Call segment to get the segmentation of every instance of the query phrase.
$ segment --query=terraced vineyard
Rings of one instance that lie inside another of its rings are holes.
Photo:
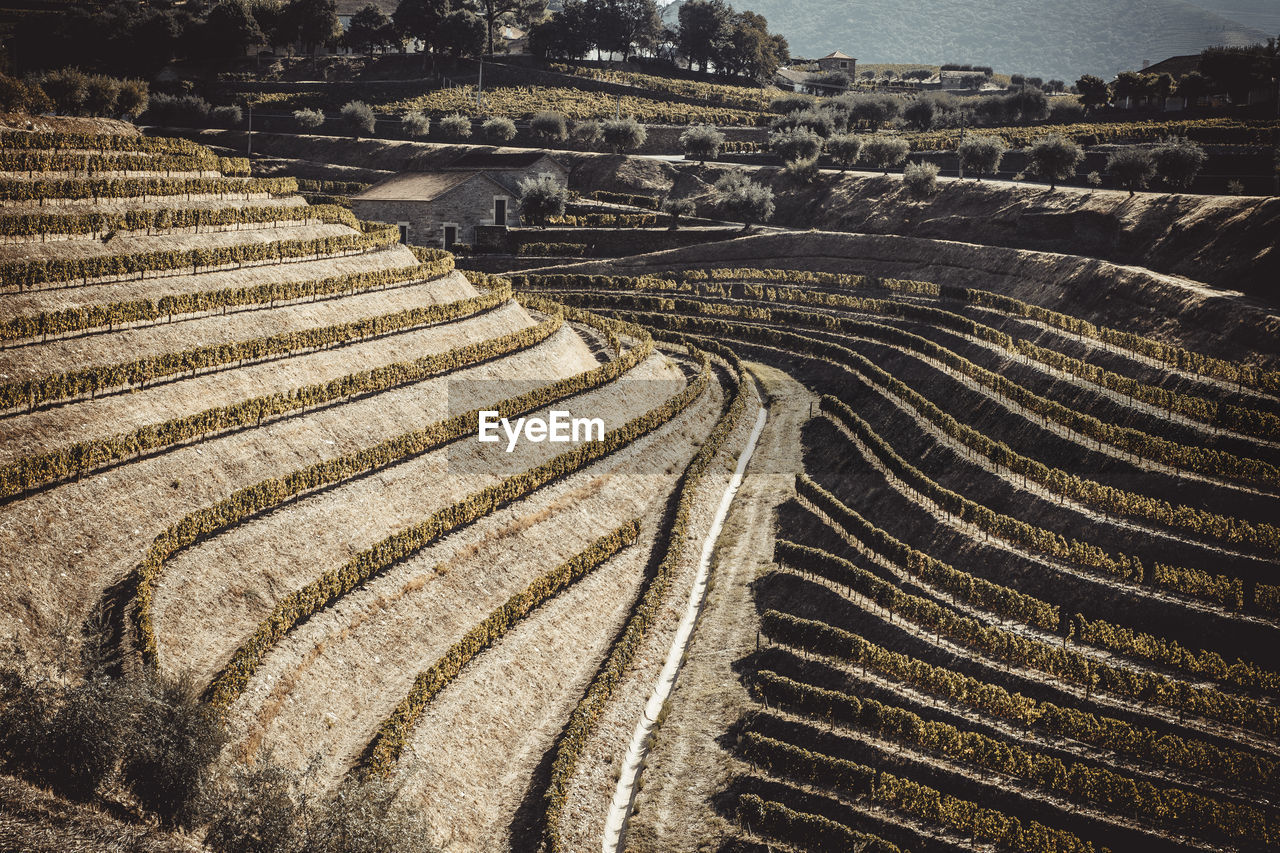
[[[980,289],[834,273],[688,266],[664,272],[660,256],[629,265],[645,274],[631,278],[554,270],[513,277],[517,287],[617,319],[720,342],[769,367],[773,441],[798,444],[795,456],[757,473],[755,496],[766,516],[754,516],[715,566],[724,590],[711,598],[662,728],[627,830],[629,850],[1260,850],[1278,847],[1276,758],[1280,735],[1280,593],[1275,573],[1280,552],[1279,375],[1268,368],[1273,352],[1243,363],[1204,355]]]

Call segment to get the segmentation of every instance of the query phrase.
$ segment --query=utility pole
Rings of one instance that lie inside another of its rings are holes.
[[[252,152],[252,118],[253,106],[254,100],[251,98],[247,100],[248,119],[247,132],[247,141],[246,156],[251,158]]]
[[[483,67],[484,55],[482,53],[479,59],[479,70],[476,97],[476,102],[477,112],[481,111],[483,81]]]

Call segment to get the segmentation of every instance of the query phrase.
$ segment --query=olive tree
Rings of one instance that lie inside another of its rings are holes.
[[[997,173],[1008,146],[1001,137],[992,135],[969,135],[957,148],[958,158],[963,169],[975,174],[980,182],[983,175],[993,175]]]
[[[548,173],[522,179],[517,185],[520,209],[522,217],[531,224],[544,226],[549,219],[556,218],[564,215],[568,194],[567,188]]]
[[[516,136],[516,125],[509,117],[495,116],[484,121],[481,128],[486,137],[494,141],[503,142],[509,141]]]
[[[1184,137],[1171,137],[1154,149],[1153,154],[1158,176],[1174,189],[1185,190],[1189,188],[1202,168],[1207,158],[1205,150],[1199,145]]]
[[[1156,163],[1151,149],[1138,146],[1124,146],[1116,149],[1108,157],[1106,164],[1106,172],[1117,179],[1122,186],[1129,190],[1130,196],[1134,196],[1137,190],[1145,188],[1156,173]]]
[[[829,138],[826,142],[825,147],[828,153],[844,172],[858,160],[861,154],[863,145],[861,137],[855,134],[841,134]]]
[[[872,136],[862,147],[862,157],[875,168],[880,168],[887,175],[890,169],[902,164],[906,159],[910,150],[908,143],[900,137],[876,134]]]
[[[1026,151],[1029,163],[1028,171],[1050,184],[1050,191],[1055,190],[1058,182],[1074,175],[1077,168],[1084,158],[1083,149],[1073,141],[1058,134],[1050,134],[1035,141]]]
[[[643,145],[647,138],[647,132],[644,126],[631,117],[605,121],[602,130],[604,142],[609,145],[615,154],[622,150],[633,150]]]
[[[774,197],[771,189],[753,182],[742,173],[735,171],[722,176],[714,185],[717,205],[726,217],[744,222],[743,231],[747,231],[752,224],[765,221],[772,217],[775,209]]]
[[[692,125],[680,135],[679,139],[686,158],[695,159],[702,163],[709,159],[715,159],[718,155],[719,151],[725,140],[724,134],[712,125]]]
[[[359,101],[350,101],[341,108],[340,115],[343,122],[352,132],[354,136],[367,135],[372,135],[375,127],[375,118],[372,108],[366,103]]]
[[[560,141],[567,137],[567,126],[565,117],[560,112],[550,111],[542,111],[535,114],[531,119],[530,126],[533,133],[546,142]]]
[[[785,163],[815,159],[822,149],[822,140],[820,136],[807,128],[796,127],[791,129],[778,131],[770,134],[769,141],[770,149],[776,153]]]

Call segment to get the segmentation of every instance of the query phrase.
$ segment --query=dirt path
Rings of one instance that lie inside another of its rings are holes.
[[[624,841],[627,849],[643,853],[661,853],[715,848],[714,841],[735,830],[713,809],[712,798],[726,786],[732,759],[717,741],[751,703],[732,668],[734,662],[755,648],[756,626],[751,587],[759,569],[772,564],[775,507],[793,494],[794,474],[802,469],[800,432],[815,396],[787,373],[765,364],[748,364],[770,398],[769,419],[721,537],[712,568],[712,587],[688,652],[685,667],[668,704],[667,716],[659,729]]]

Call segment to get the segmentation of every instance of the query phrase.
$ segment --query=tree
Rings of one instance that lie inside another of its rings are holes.
[[[647,132],[644,126],[639,124],[632,116],[620,119],[609,120],[603,123],[602,134],[604,142],[611,147],[615,154],[622,150],[633,150],[643,145],[647,138]]]
[[[863,146],[862,155],[873,167],[881,168],[886,176],[890,169],[899,165],[905,161],[910,151],[908,143],[902,137],[881,135],[877,134],[872,136]]]
[[[1107,104],[1110,99],[1110,90],[1106,82],[1100,78],[1093,75],[1084,75],[1076,81],[1076,87],[1081,103],[1087,110],[1091,111]]]
[[[1122,146],[1113,151],[1108,157],[1106,164],[1106,172],[1116,178],[1120,184],[1129,190],[1131,198],[1140,189],[1145,188],[1156,172],[1156,164],[1151,149],[1139,146]]]
[[[337,14],[335,0],[289,0],[285,13],[286,24],[302,43],[307,52],[313,54],[320,45],[332,42],[341,35],[341,27]]]
[[[962,169],[975,173],[979,182],[984,174],[997,174],[1004,154],[1008,146],[1001,137],[990,135],[969,135],[956,149]]]
[[[293,116],[294,120],[302,130],[314,130],[322,126],[325,120],[325,115],[322,111],[311,109],[303,109],[294,111]]]
[[[549,143],[561,141],[567,137],[566,117],[557,111],[540,111],[533,116],[530,124],[532,132],[545,142]]]
[[[884,94],[862,94],[843,96],[842,100],[848,105],[850,120],[865,122],[874,128],[878,128],[898,116],[901,108],[901,101],[892,95]]]
[[[340,109],[340,118],[357,139],[361,135],[372,135],[375,127],[375,118],[372,108],[366,103],[359,101],[350,101]]]
[[[391,19],[376,5],[369,3],[352,16],[347,30],[343,36],[344,42],[353,49],[365,48],[369,56],[373,55],[375,45],[386,44],[388,32],[392,25]]]
[[[485,23],[480,16],[466,9],[455,9],[446,15],[435,32],[436,49],[447,51],[452,57],[475,57],[483,51],[485,42]]]
[[[9,112],[25,112],[38,113],[49,107],[50,103],[47,96],[37,83],[29,82],[0,73],[0,111]]]
[[[1026,151],[1029,163],[1029,171],[1050,183],[1050,191],[1055,190],[1057,182],[1071,177],[1084,158],[1083,149],[1073,141],[1058,134],[1051,134],[1035,141]]]
[[[48,96],[57,112],[64,115],[76,115],[82,111],[88,92],[88,76],[76,68],[66,68],[46,73],[39,81],[39,85]]]
[[[741,75],[762,82],[770,81],[780,65],[789,60],[789,48],[784,37],[769,33],[766,19],[757,13],[746,11],[730,17],[718,58],[714,58],[720,73]]]
[[[517,186],[520,210],[523,219],[533,225],[544,226],[549,219],[563,217],[568,197],[568,189],[548,173],[529,177],[519,181]]]
[[[204,842],[218,853],[293,853],[300,839],[299,812],[291,793],[297,782],[288,771],[274,762],[269,754],[248,767],[235,766],[225,778],[219,780],[212,798],[211,817]]]
[[[724,0],[686,0],[678,10],[679,29],[676,48],[688,59],[690,69],[696,62],[705,73],[710,63],[718,61],[729,39],[732,10]]]
[[[928,162],[909,163],[904,170],[903,181],[913,195],[919,198],[926,198],[937,192],[937,177],[939,173],[939,168],[936,164]]]
[[[1157,174],[1170,186],[1176,189],[1188,190],[1202,168],[1207,158],[1205,150],[1199,145],[1183,137],[1171,137],[1154,149],[1153,153]]]
[[[139,116],[146,111],[149,103],[149,87],[146,81],[131,79],[122,81],[117,97],[116,109],[119,116],[133,122]]]
[[[1185,99],[1188,107],[1195,106],[1198,100],[1212,91],[1212,84],[1209,78],[1197,71],[1192,71],[1181,78],[1176,84],[1175,91],[1178,96]]]
[[[501,116],[496,116],[488,119],[482,124],[482,132],[492,140],[500,142],[508,142],[516,136],[516,127],[514,122],[509,118]]]
[[[589,150],[600,142],[603,135],[602,128],[599,121],[589,119],[574,122],[572,133],[573,138]]]
[[[807,128],[797,127],[791,129],[778,131],[770,134],[769,141],[769,147],[786,163],[811,160],[817,157],[822,148],[822,138]]]
[[[806,110],[817,106],[818,102],[814,97],[802,94],[784,94],[772,99],[769,105],[770,111],[786,116],[798,111]]]
[[[799,128],[808,130],[823,138],[829,137],[835,131],[835,118],[830,110],[809,108],[805,110],[793,112],[789,115],[776,118],[771,124],[772,130],[785,130]]]
[[[931,129],[934,125],[936,110],[934,101],[930,98],[921,97],[912,101],[903,109],[903,117],[906,122],[917,129],[923,131]]]
[[[524,12],[532,0],[474,0],[476,10],[485,27],[485,37],[486,51],[489,55],[494,53],[495,33],[498,28],[508,20]]]
[[[472,130],[472,123],[469,117],[458,113],[454,113],[445,116],[438,121],[438,127],[441,133],[450,139],[462,140],[470,137]]]
[[[636,48],[650,49],[657,43],[662,27],[656,0],[585,0],[594,24],[592,42],[599,49],[620,54],[625,62]]]
[[[717,205],[727,217],[744,223],[743,232],[747,231],[752,224],[766,221],[772,217],[775,210],[774,196],[771,189],[753,182],[740,172],[734,171],[723,176],[715,183],[716,199]]]
[[[1039,87],[1027,86],[1004,98],[1007,112],[1021,121],[1038,121],[1046,117],[1049,111],[1048,99]]]
[[[442,23],[451,10],[450,0],[400,0],[391,18],[394,27],[403,37],[417,39],[424,44],[424,62],[429,51],[439,52],[443,49],[438,37],[438,31]]]
[[[690,127],[682,133],[679,139],[686,159],[695,159],[704,164],[706,160],[716,158],[725,140],[724,134],[712,125],[695,125]]]
[[[209,13],[203,28],[204,36],[199,43],[206,55],[221,58],[243,57],[253,46],[265,44],[267,40],[249,3],[245,0],[221,0]]]
[[[87,114],[97,116],[114,116],[117,111],[117,103],[121,87],[120,81],[104,75],[94,75],[88,79],[85,94],[84,108]]]
[[[404,114],[401,121],[402,132],[411,137],[421,138],[429,135],[431,123],[429,117],[420,111],[409,111]]]
[[[1145,74],[1139,72],[1125,71],[1116,76],[1113,86],[1116,99],[1126,99],[1131,103],[1147,98],[1153,94],[1156,79],[1155,75]]]
[[[861,153],[862,147],[862,140],[859,136],[852,134],[845,134],[830,137],[826,142],[825,148],[835,162],[840,165],[841,172],[845,171],[857,161]]]
[[[305,853],[385,853],[423,849],[423,840],[429,829],[427,819],[416,809],[397,808],[395,804],[397,790],[385,779],[376,777],[363,781],[347,779],[330,796],[318,818],[308,827]]]
[[[1280,77],[1280,43],[1275,39],[1269,39],[1267,43],[1241,47],[1213,47],[1202,52],[1198,68],[1200,73],[1210,78],[1227,91],[1232,103],[1239,104],[1247,103],[1251,89],[1264,86],[1271,88],[1273,78]]]
[[[678,230],[679,224],[682,217],[693,216],[696,211],[696,204],[692,198],[666,198],[660,208],[670,216],[669,230]]]
[[[529,49],[532,54],[541,58],[573,59],[583,55],[597,45],[593,20],[594,13],[584,0],[566,0],[561,10],[534,26],[529,33]]]

